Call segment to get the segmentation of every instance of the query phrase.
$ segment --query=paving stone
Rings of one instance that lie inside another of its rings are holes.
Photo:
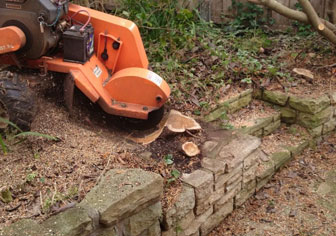
[[[62,236],[59,234],[54,234],[53,232],[49,232],[49,230],[45,228],[39,223],[35,221],[28,219],[24,219],[10,225],[10,226],[0,229],[0,236],[55,236]]]
[[[225,203],[220,209],[219,207],[218,211],[211,215],[206,222],[203,223],[200,228],[201,236],[206,235],[210,232],[218,225],[219,225],[222,220],[233,211],[233,199]]]
[[[301,112],[298,114],[297,123],[306,128],[311,129],[315,128],[321,125],[326,122],[331,118],[333,110],[331,106],[330,106],[323,110],[318,113],[312,115],[312,114],[305,113]]]
[[[271,158],[274,162],[276,170],[277,169],[281,168],[284,165],[291,159],[291,155],[290,151],[286,150],[284,150],[276,152],[271,155]]]
[[[300,98],[302,97],[291,96],[289,100],[289,105],[296,110],[306,113],[313,114],[320,112],[326,108],[331,104],[329,97],[326,95],[315,98]]]
[[[281,122],[282,121],[279,120],[275,121],[270,124],[264,128],[263,135],[265,136],[269,135],[275,131],[280,127],[281,123]]]
[[[157,174],[139,169],[114,169],[109,171],[108,171],[99,184],[92,189],[86,196],[85,199],[78,205],[85,207],[89,206],[90,207],[97,210],[100,214],[100,223],[109,226],[113,226],[116,222],[126,218],[134,214],[151,205],[159,199],[163,191],[163,180],[161,176]]]
[[[280,109],[281,117],[281,121],[285,123],[292,124],[296,123],[297,113],[297,111],[291,108],[287,107],[281,107]]]
[[[42,223],[43,227],[47,229],[48,231],[61,236],[80,236],[89,235],[93,228],[93,222],[91,218],[94,218],[90,215],[90,211],[96,211],[93,209],[79,207],[75,207],[67,210],[61,213],[51,217]],[[100,213],[96,212],[96,217],[98,215],[97,224],[99,223],[99,214]]]
[[[265,100],[274,104],[280,105],[283,106],[287,103],[289,97],[288,95],[281,92],[273,91],[264,90],[263,95],[263,100]]]

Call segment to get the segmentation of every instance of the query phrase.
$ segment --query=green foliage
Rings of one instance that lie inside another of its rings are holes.
[[[178,169],[173,169],[170,174],[171,174],[171,178],[168,179],[167,183],[169,184],[174,182],[179,178],[181,174],[180,171],[176,170]]]
[[[173,156],[172,154],[167,154],[164,158],[165,164],[168,165],[172,165],[174,163]]]
[[[263,26],[264,24],[268,23],[266,17],[264,17],[264,12],[263,8],[255,4],[247,2],[242,2],[234,0],[232,0],[232,8],[235,9],[236,13],[235,18],[230,24],[231,27],[235,30],[242,30],[259,28]]]
[[[309,36],[315,33],[312,29],[311,25],[309,24],[305,24],[298,21],[294,21],[292,25],[296,30],[297,35],[302,36],[302,37]],[[296,3],[295,3],[294,7],[296,10],[303,11],[303,9],[300,3],[298,2]]]
[[[48,140],[56,141],[60,140],[56,137],[54,137],[49,135],[43,134],[36,132],[27,131],[25,132],[22,130],[15,124],[10,121],[0,117],[0,122],[3,123],[7,124],[11,129],[10,130],[11,132],[5,134],[5,138],[0,133],[0,145],[1,149],[4,154],[7,154],[10,146],[13,145],[13,146],[23,142],[27,140],[27,137],[31,136],[44,138]]]
[[[117,12],[118,15],[131,20],[135,22],[140,29],[143,39],[143,41],[146,47],[152,46],[151,52],[156,59],[155,61],[162,61],[166,59],[168,55],[170,55],[178,50],[186,47],[190,49],[193,45],[193,41],[196,36],[197,31],[201,30],[199,26],[202,22],[197,12],[181,8],[178,6],[179,0],[147,0],[143,1],[131,0],[123,0],[121,3],[121,7]]]

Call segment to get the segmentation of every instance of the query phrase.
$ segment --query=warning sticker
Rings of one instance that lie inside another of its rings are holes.
[[[102,73],[102,71],[100,67],[98,66],[96,66],[93,71],[94,74],[98,79]]]
[[[148,74],[147,79],[151,81],[156,84],[156,85],[160,87],[162,83],[163,79],[158,75],[155,73],[151,71]]]

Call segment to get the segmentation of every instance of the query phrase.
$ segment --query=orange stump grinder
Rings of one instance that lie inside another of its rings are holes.
[[[38,69],[45,74],[49,71],[67,74],[64,81],[64,89],[65,103],[68,108],[72,108],[74,85],[80,90],[93,102],[99,104],[104,111],[110,114],[142,120],[148,120],[153,113],[162,114],[163,106],[170,96],[170,90],[168,84],[157,74],[148,70],[148,62],[140,34],[136,25],[132,22],[121,18],[69,3],[65,0],[0,0],[0,64],[7,64]],[[0,117],[9,119],[24,129],[28,129],[33,118],[31,98],[25,90],[24,83],[23,85],[14,73],[0,72]]]

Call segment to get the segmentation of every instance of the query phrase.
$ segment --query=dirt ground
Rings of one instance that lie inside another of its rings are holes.
[[[21,218],[31,218],[42,220],[83,199],[85,195],[99,180],[100,176],[110,169],[117,168],[139,168],[160,174],[165,180],[170,182],[165,189],[165,196],[161,201],[166,208],[179,192],[180,183],[178,179],[172,178],[172,170],[178,169],[179,173],[191,171],[199,166],[201,156],[191,157],[185,156],[179,147],[186,141],[192,141],[199,144],[203,139],[202,132],[171,135],[163,133],[155,143],[148,145],[138,145],[127,138],[143,135],[152,131],[150,130],[141,132],[127,129],[124,125],[124,121],[117,117],[108,116],[98,107],[89,102],[84,95],[77,91],[76,96],[74,110],[71,116],[64,106],[62,99],[62,89],[57,77],[49,77],[41,81],[33,77],[27,77],[31,86],[37,95],[38,107],[38,114],[32,126],[34,132],[51,135],[58,138],[58,141],[52,141],[41,138],[31,137],[19,144],[9,143],[9,151],[6,155],[0,154],[0,190],[9,189],[13,199],[8,203],[0,202],[0,228],[12,223]],[[172,163],[166,161],[167,156],[171,159]]]
[[[281,236],[327,236],[336,235],[336,144],[336,134],[334,133],[329,137],[316,150],[310,149],[306,151],[301,155],[297,157],[275,175],[269,183],[253,197],[248,200],[243,206],[237,209],[218,227],[209,236],[258,236],[274,235]]]

